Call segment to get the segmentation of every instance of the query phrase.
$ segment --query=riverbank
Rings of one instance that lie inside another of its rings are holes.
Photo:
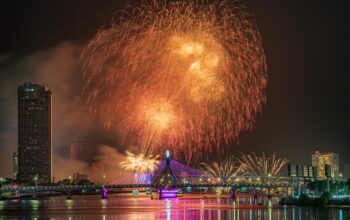
[[[284,205],[305,206],[317,206],[336,207],[341,207],[350,208],[350,198],[327,198],[323,197],[315,198],[309,198],[301,197],[297,198],[287,197],[283,197],[279,202],[280,205]]]

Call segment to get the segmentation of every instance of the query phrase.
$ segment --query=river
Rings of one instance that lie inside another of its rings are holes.
[[[229,219],[237,220],[258,219],[297,220],[329,219],[340,220],[350,219],[350,208],[305,207],[283,206],[279,206],[277,198],[271,200],[265,199],[255,200],[257,199],[246,197],[241,197],[234,200],[227,197],[218,197],[215,195],[204,197],[200,195],[186,195],[182,198],[159,200],[151,200],[148,196],[116,195],[109,195],[108,200],[103,200],[98,196],[93,195],[87,196],[73,196],[72,200],[68,200],[63,196],[42,198],[35,200],[26,199],[16,200],[0,200],[0,219],[13,219],[17,218],[36,219],[48,218],[61,219],[144,219],[148,220],[157,219]]]

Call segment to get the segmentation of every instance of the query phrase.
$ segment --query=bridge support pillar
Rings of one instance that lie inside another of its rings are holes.
[[[66,198],[67,200],[71,200],[72,199],[71,190],[68,190],[67,193],[67,197]]]
[[[102,199],[107,199],[107,197],[108,189],[104,187],[103,186],[101,193],[102,191]]]
[[[271,198],[272,197],[271,192],[271,187],[269,184],[267,194],[268,199],[269,198]]]
[[[282,189],[284,198],[285,197],[287,196],[288,192],[288,186],[284,186],[283,184]]]
[[[230,197],[233,199],[237,198],[236,197],[235,187],[234,189],[233,185],[230,190]]]
[[[258,194],[256,188],[254,187],[253,191],[253,195],[255,199],[258,198]]]

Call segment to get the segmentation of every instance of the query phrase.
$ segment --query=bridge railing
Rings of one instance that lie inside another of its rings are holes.
[[[57,185],[55,186],[7,186],[0,188],[0,191],[4,192],[5,191],[53,191],[58,190],[56,191],[65,190],[71,190],[86,189],[90,189],[103,188],[103,185]]]

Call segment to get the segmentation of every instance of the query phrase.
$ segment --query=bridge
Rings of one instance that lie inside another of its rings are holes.
[[[0,193],[7,192],[12,192],[16,191],[22,193],[32,194],[34,199],[38,193],[45,192],[59,192],[65,194],[69,197],[76,192],[89,191],[101,192],[103,198],[107,198],[107,192],[116,189],[146,189],[154,191],[158,191],[159,194],[167,195],[171,192],[171,196],[175,196],[179,189],[181,190],[190,188],[194,189],[225,188],[230,188],[231,196],[235,196],[235,191],[244,188],[249,188],[256,194],[257,189],[264,189],[269,195],[271,189],[281,189],[285,192],[287,192],[289,187],[291,187],[290,178],[284,178],[278,177],[278,181],[272,177],[241,176],[231,181],[226,181],[220,178],[216,178],[171,159],[171,154],[168,150],[165,156],[165,160],[161,161],[152,173],[135,173],[117,180],[112,183],[104,185],[78,185],[44,186],[29,186],[7,187],[3,187],[0,189]]]
[[[31,194],[32,198],[36,198],[37,195],[41,193],[55,192],[59,192],[68,196],[69,197],[78,192],[86,191],[101,192],[104,199],[108,195],[103,195],[103,192],[114,189],[151,189],[156,190],[160,188],[164,188],[164,185],[160,184],[109,184],[107,185],[84,185],[50,186],[30,186],[8,187],[4,187],[0,188],[0,194],[6,192],[16,192]],[[290,185],[288,184],[268,184],[246,183],[234,183],[230,184],[226,183],[221,183],[209,184],[211,183],[195,184],[188,183],[186,184],[175,184],[170,188],[184,189],[189,187],[195,189],[227,187],[234,189],[250,188],[255,189],[259,188],[262,189],[273,189],[282,188],[286,191]]]

